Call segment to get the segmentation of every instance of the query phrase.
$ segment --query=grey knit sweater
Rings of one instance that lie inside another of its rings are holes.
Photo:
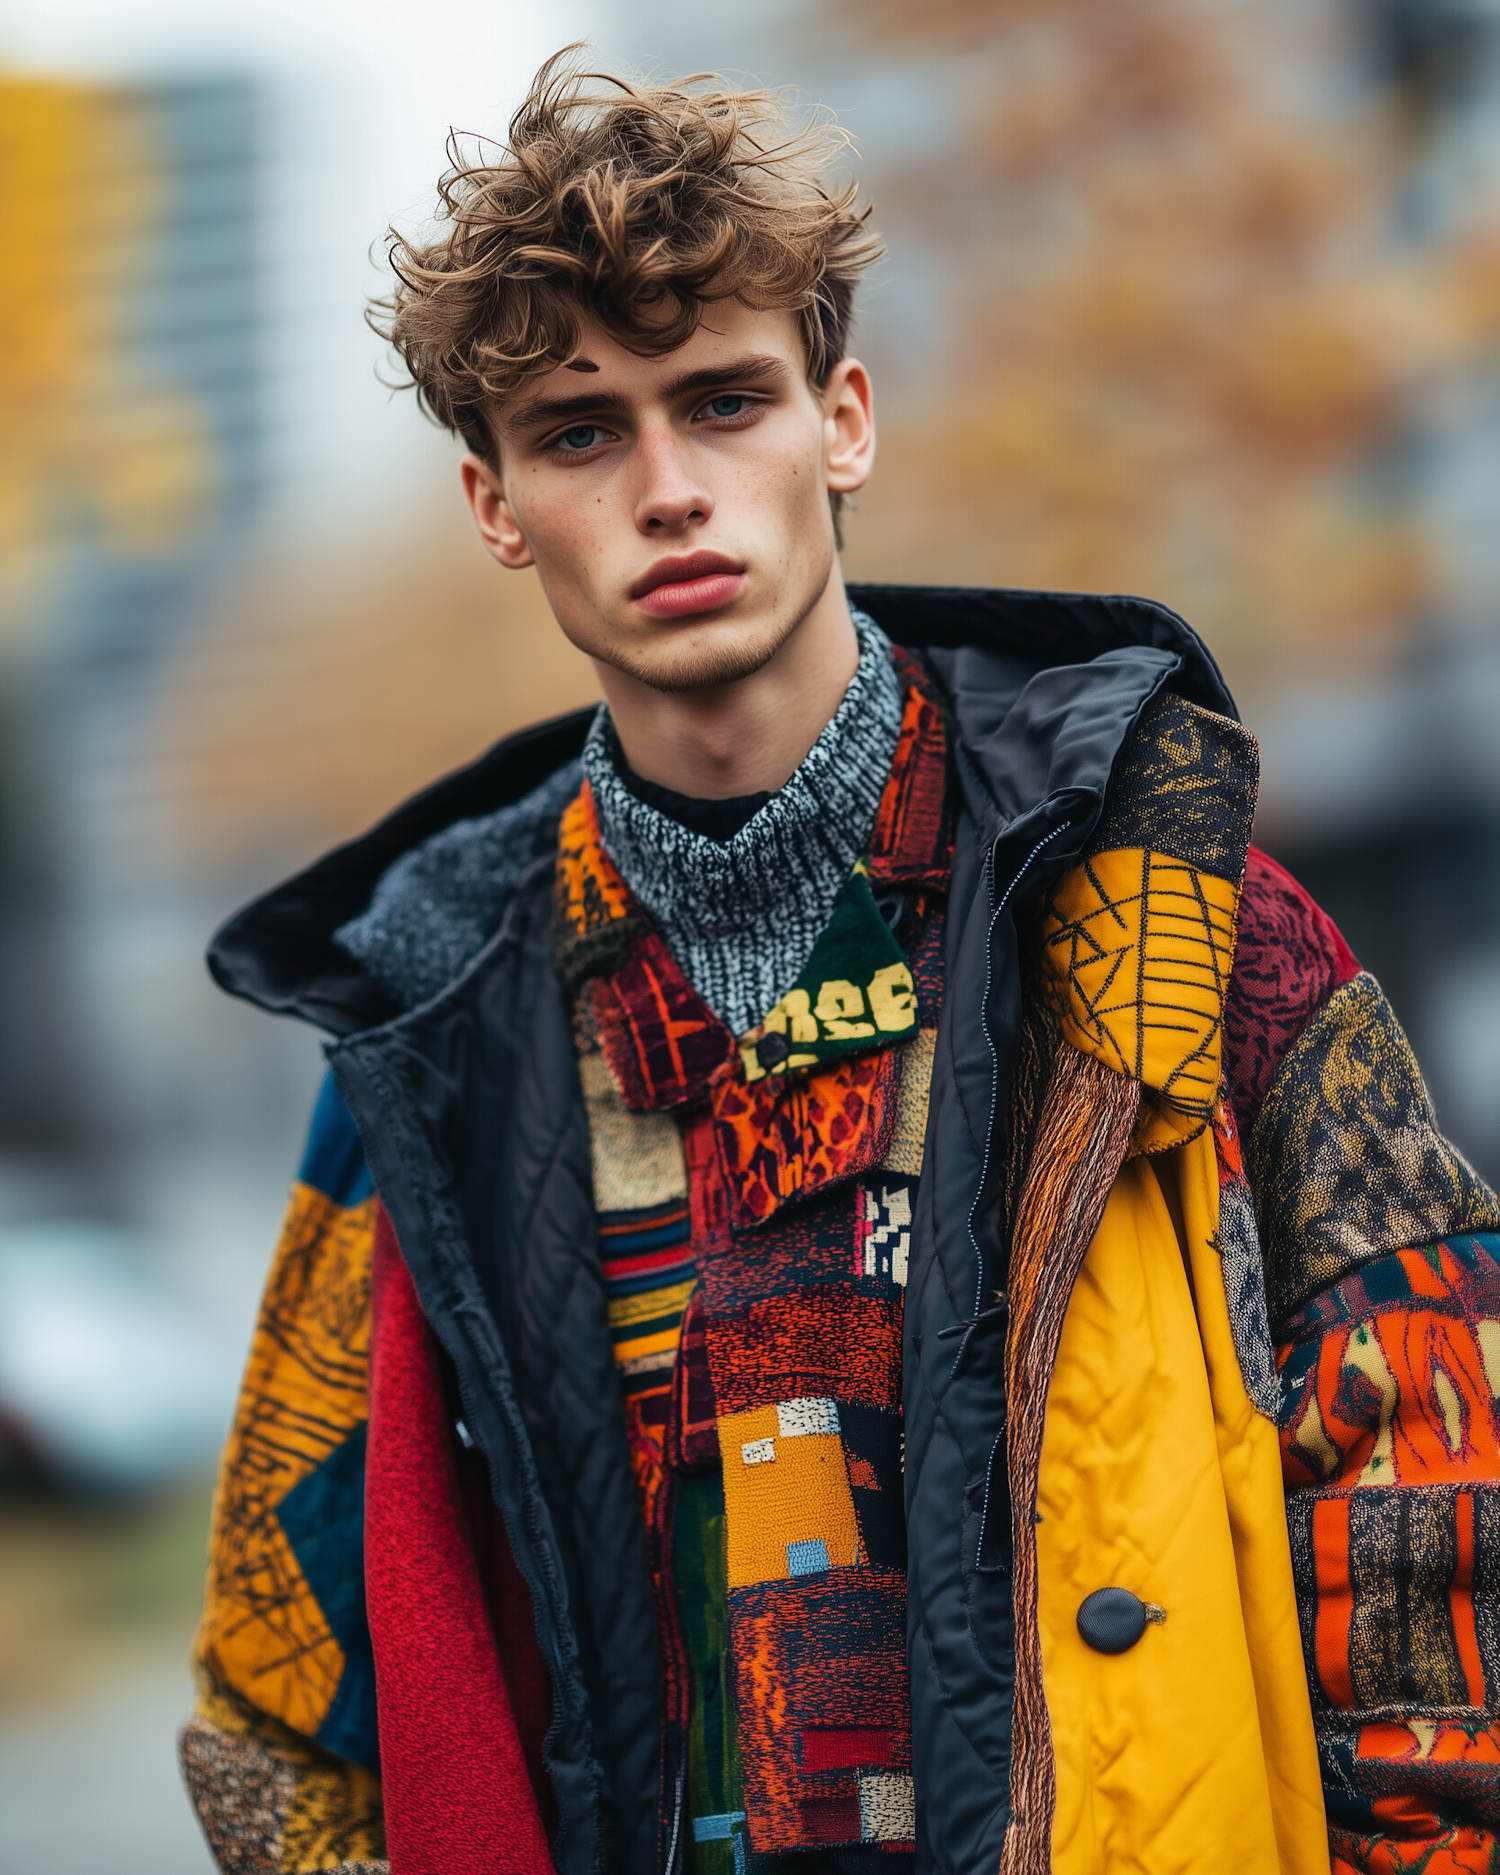
[[[737,1035],[757,1022],[795,981],[832,913],[834,901],[870,836],[899,735],[903,696],[884,633],[864,614],[854,613],[862,657],[841,705],[793,776],[730,841],[721,843],[691,831],[633,795],[614,766],[602,705],[579,763],[570,763],[526,798],[487,816],[455,823],[396,861],[381,879],[365,912],[339,929],[335,939],[408,1008],[428,999],[461,974],[495,932],[504,904],[525,870],[555,847],[560,813],[586,773],[593,789],[604,843],[630,889],[653,916],[689,980]]]
[[[688,979],[736,1035],[756,1024],[794,983],[831,915],[836,898],[870,837],[899,734],[903,700],[888,641],[871,619],[856,612],[861,660],[839,708],[793,775],[731,840],[721,843],[684,827],[632,793],[615,769],[601,709],[583,751],[583,768],[593,790],[603,843],[630,889],[654,919]]]

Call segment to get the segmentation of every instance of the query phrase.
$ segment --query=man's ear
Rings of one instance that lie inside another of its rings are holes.
[[[471,453],[462,460],[461,474],[464,490],[480,536],[487,550],[503,566],[515,571],[534,564],[532,552],[506,498],[499,475],[481,459]]]
[[[846,358],[834,367],[821,394],[825,417],[825,455],[827,486],[833,493],[851,493],[863,487],[870,475],[875,453],[875,430],[872,387],[868,371],[856,360]]]

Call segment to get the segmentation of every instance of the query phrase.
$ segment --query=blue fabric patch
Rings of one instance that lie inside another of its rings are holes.
[[[316,1735],[318,1742],[346,1758],[378,1771],[379,1763],[373,1654],[366,1618],[363,1563],[364,1471],[368,1426],[362,1423],[278,1504],[275,1514],[331,1633],[347,1656],[337,1693]]]
[[[734,1832],[734,1825],[746,1821],[746,1812],[732,1812],[694,1818],[693,1823],[694,1841],[699,1842],[729,1840]]]
[[[320,1192],[342,1207],[354,1207],[365,1201],[373,1192],[373,1179],[364,1159],[358,1128],[343,1101],[331,1072],[326,1074],[317,1099],[298,1180]]]
[[[1366,1295],[1374,1302],[1403,1302],[1412,1298],[1411,1284],[1398,1256],[1390,1256],[1362,1266],[1358,1272],[1362,1279]]]
[[[810,1539],[787,1544],[788,1573],[794,1577],[826,1572],[832,1568],[831,1559],[825,1542],[821,1539]]]
[[[362,1647],[346,1651],[345,1665],[334,1700],[317,1734],[317,1742],[342,1757],[378,1773],[379,1765],[376,1684],[372,1650],[367,1629],[362,1634]]]

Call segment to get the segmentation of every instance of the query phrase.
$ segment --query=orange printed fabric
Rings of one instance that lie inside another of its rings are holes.
[[[1454,1237],[1377,1259],[1319,1294],[1281,1330],[1282,1444],[1294,1569],[1327,1796],[1334,1870],[1344,1875],[1500,1871],[1500,1235]]]
[[[929,692],[924,672],[909,652],[895,650],[895,667],[907,686],[902,722],[889,778],[882,797],[870,843],[869,866],[872,879],[880,885],[929,887],[946,892],[951,874],[954,836],[953,799],[947,784],[947,731],[942,712]]]
[[[228,1690],[297,1732],[318,1739],[335,1711],[349,1656],[306,1569],[312,1546],[299,1546],[288,1529],[299,1490],[317,1490],[339,1465],[360,1481],[368,1400],[369,1273],[375,1198],[346,1208],[322,1192],[300,1182],[294,1186],[224,1457],[215,1504],[206,1603],[195,1660],[209,1687]],[[336,1746],[351,1758],[362,1753],[340,1734]],[[372,1736],[364,1749],[375,1760]]]

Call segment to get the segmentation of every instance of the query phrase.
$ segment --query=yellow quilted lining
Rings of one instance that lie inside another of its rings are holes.
[[[1170,1871],[1183,1875],[1328,1875],[1328,1847],[1315,1739],[1292,1577],[1276,1427],[1256,1413],[1240,1377],[1217,1254],[1218,1182],[1212,1134],[1206,1132],[1177,1152],[1128,1163],[1117,1180],[1071,1297],[1049,1392],[1037,1503],[1039,1612],[1045,1691],[1058,1765],[1051,1865],[1055,1875],[1093,1875],[1102,1870]],[[1079,1604],[1094,1589],[1123,1586],[1166,1612],[1126,1653],[1110,1657],[1088,1648],[1076,1627]],[[1180,1241],[1163,1190],[1173,1190],[1184,1227]]]
[[[1146,1091],[1136,1135],[1137,1149],[1155,1152],[1192,1138],[1206,1127],[1219,1087],[1223,1003],[1233,959],[1239,889],[1221,878],[1145,848],[1115,850],[1086,859],[1063,875],[1043,908],[1042,962],[1049,1001],[1068,1043],[1141,1083]]]

